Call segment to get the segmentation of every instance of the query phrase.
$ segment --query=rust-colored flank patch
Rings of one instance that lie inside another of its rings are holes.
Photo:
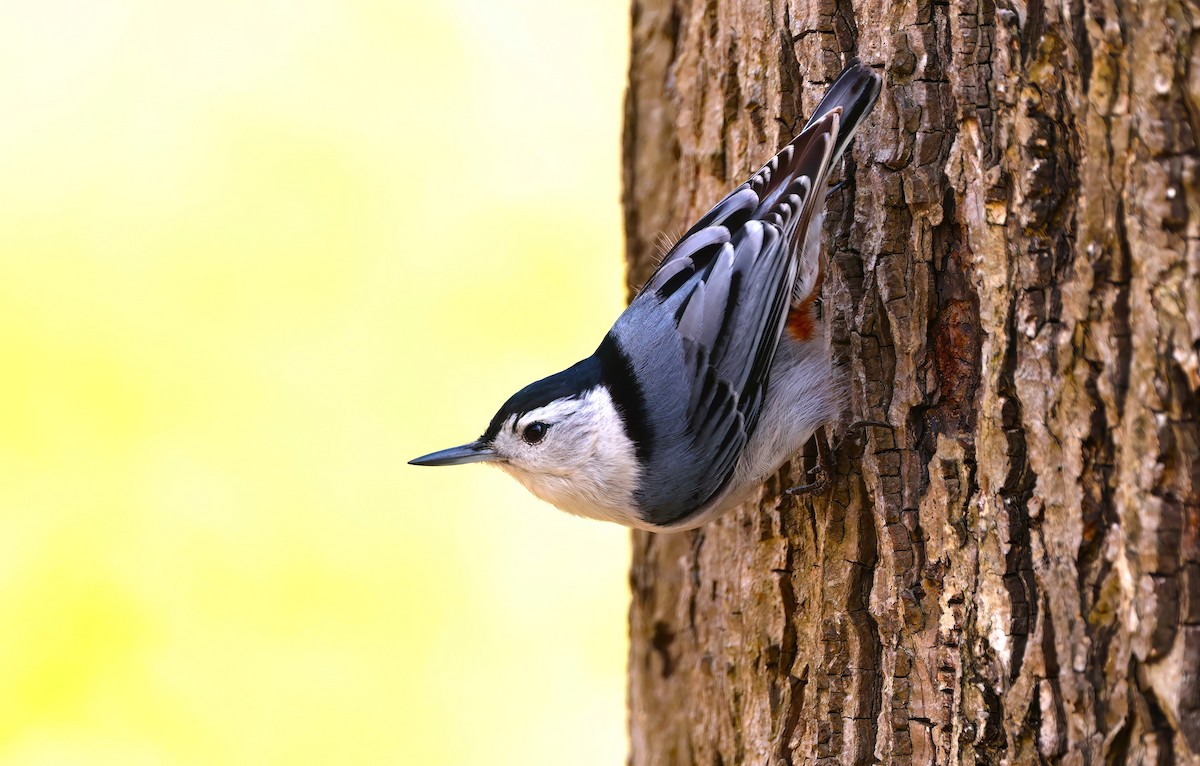
[[[812,338],[815,330],[814,303],[820,291],[814,289],[810,295],[792,307],[787,320],[787,330],[797,341],[806,342]]]

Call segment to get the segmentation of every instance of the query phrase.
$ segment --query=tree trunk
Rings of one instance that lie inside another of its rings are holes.
[[[1196,135],[1200,122],[1200,6],[1193,0],[907,0],[635,0],[625,143],[625,204],[631,286],[648,277],[662,236],[679,232],[781,147],[850,55],[881,69],[885,89],[845,162],[846,187],[831,196],[825,236],[824,318],[846,390],[847,412],[832,430],[836,464],[833,489],[811,500],[780,497],[781,488],[804,482],[799,459],[763,488],[758,500],[693,533],[634,535],[629,705],[633,764],[952,763],[1197,763],[1200,750],[1200,192]],[[846,427],[864,419],[893,426]]]

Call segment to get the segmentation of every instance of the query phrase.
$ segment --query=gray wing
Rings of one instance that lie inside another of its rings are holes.
[[[841,110],[833,110],[809,126],[753,177],[722,200],[676,244],[613,328],[612,334],[638,381],[649,432],[642,440],[644,466],[639,501],[648,520],[661,525],[679,521],[704,504],[725,486],[758,419],[770,367],[786,320],[797,269],[797,233],[807,233],[815,212],[823,205],[833,149],[837,140]]]

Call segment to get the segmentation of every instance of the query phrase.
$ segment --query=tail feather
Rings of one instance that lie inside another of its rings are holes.
[[[820,282],[820,231],[830,173],[859,126],[875,104],[881,88],[878,74],[854,59],[834,81],[803,130],[742,185],[736,188],[702,217],[668,251],[642,290],[653,289],[663,300],[709,266],[724,244],[751,220],[760,219],[778,226],[798,259],[798,279],[794,280],[796,301],[809,296]]]
[[[870,113],[880,93],[881,85],[879,76],[856,59],[852,59],[831,85],[804,128],[749,182],[761,198],[755,216],[771,209],[795,179],[807,176],[819,191],[810,204],[823,208],[827,175],[845,150],[864,118]],[[814,144],[821,143],[827,134],[834,141],[828,153],[828,163],[823,162],[820,151],[815,154],[810,150]]]
[[[841,119],[838,136],[833,152],[835,158],[841,155],[857,130],[861,122],[872,109],[881,90],[881,82],[878,75],[856,58],[851,60],[843,71],[829,88],[814,112],[809,119],[802,134],[817,123],[829,112],[841,108]]]
[[[881,89],[880,76],[854,58],[831,85],[802,131],[789,145],[795,147],[793,156],[801,154],[800,147],[812,143],[815,138],[823,133],[832,136],[833,145],[828,162],[815,174],[810,170],[819,194],[811,200],[812,209],[806,219],[807,227],[800,232],[796,242],[798,249],[798,272],[793,291],[793,308],[807,318],[823,279],[823,266],[820,244],[821,230],[825,213],[825,202],[828,177],[836,161],[844,152],[861,123],[873,108]]]

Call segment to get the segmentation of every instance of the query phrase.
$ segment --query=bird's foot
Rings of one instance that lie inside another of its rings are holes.
[[[784,494],[794,497],[812,494],[821,494],[831,486],[830,467],[833,463],[831,453],[824,427],[818,429],[815,436],[817,451],[816,465],[807,473],[814,478],[805,484],[784,490]]]
[[[831,483],[828,473],[823,466],[818,465],[809,471],[809,475],[814,476],[813,480],[805,484],[786,489],[784,493],[789,496],[795,497],[812,494],[820,494],[829,488]]]
[[[886,422],[870,420],[860,420],[848,425],[847,430],[851,430],[864,429],[868,427],[879,427],[895,431],[895,427]]]

